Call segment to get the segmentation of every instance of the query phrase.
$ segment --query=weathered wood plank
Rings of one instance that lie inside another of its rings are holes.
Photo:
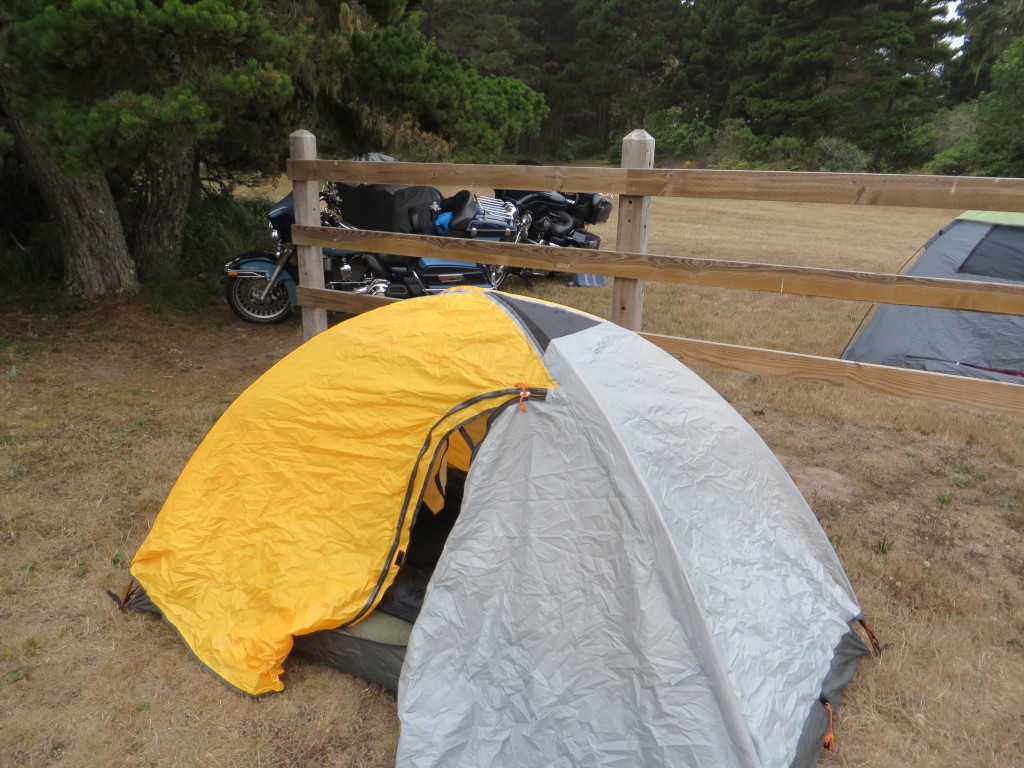
[[[522,189],[555,189],[565,191],[595,191],[627,195],[869,205],[966,210],[1024,211],[1024,179],[890,174],[865,174],[687,169],[639,169],[580,167],[471,165],[288,160],[288,175],[294,180],[319,180],[466,187],[486,193],[495,188]]]
[[[651,334],[642,335],[682,362],[769,376],[857,389],[893,396],[965,406],[1016,414],[1024,414],[1024,385],[1000,382],[791,353]]]
[[[294,181],[293,186],[293,194],[296,225],[316,226],[320,225],[320,215],[319,184],[312,181]],[[299,245],[297,254],[300,284],[312,288],[324,288],[324,275],[321,248],[314,243]],[[298,130],[290,135],[290,152],[292,157],[304,162],[315,162],[317,155],[316,140],[313,134],[305,130]],[[304,337],[307,340],[328,328],[326,312],[315,307],[302,310],[302,318]]]
[[[620,195],[617,208],[617,232],[616,250],[645,254],[647,250],[650,196]],[[616,323],[631,330],[640,331],[642,326],[644,286],[643,281],[630,277],[614,277],[611,319]],[[648,169],[653,167],[655,140],[645,131],[639,129],[632,132],[622,141],[622,168],[639,168]]]
[[[370,183],[426,185],[444,187],[475,188],[478,194],[489,194],[494,188],[515,189],[555,189],[572,192],[591,191],[620,191],[606,188],[616,179],[608,173],[619,173],[619,169],[547,166],[485,165],[430,163],[385,163],[342,161],[319,161],[312,163],[289,160],[287,164],[288,176],[293,179]]]
[[[653,334],[640,334],[686,364],[697,365],[862,390],[885,395],[973,407],[1015,414],[1024,414],[1024,386],[929,372],[919,371],[764,349]],[[394,299],[299,287],[299,304],[355,314],[393,303]]]
[[[872,302],[948,308],[1024,316],[1024,286],[815,268],[618,252],[503,243],[492,241],[409,235],[368,231],[301,227],[293,228],[294,242],[384,252],[415,257],[430,257],[568,272],[583,272],[679,283],[706,287],[727,288]]]
[[[296,292],[298,304],[303,307],[315,307],[323,310],[339,312],[350,314],[359,314],[398,301],[399,299],[318,288],[306,287],[299,285]]]

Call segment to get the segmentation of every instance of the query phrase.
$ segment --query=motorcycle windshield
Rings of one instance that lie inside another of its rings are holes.
[[[289,193],[270,209],[268,213],[268,219],[272,228],[278,232],[282,242],[291,242],[291,227],[294,222],[294,200],[293,193]]]

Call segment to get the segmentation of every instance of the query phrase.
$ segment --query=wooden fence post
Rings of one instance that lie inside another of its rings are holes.
[[[619,195],[616,250],[646,254],[648,241],[648,223],[650,204],[650,196]],[[643,300],[643,280],[615,277],[613,283],[613,304],[611,317],[612,321],[626,328],[639,332],[642,328]],[[653,169],[655,139],[643,129],[636,129],[623,139],[621,168]]]
[[[302,226],[320,227],[320,181],[293,181],[293,193],[295,224]],[[299,245],[298,250],[299,286],[325,289],[322,250],[320,246]],[[290,135],[290,153],[293,160],[317,160],[316,137],[307,130],[298,130]],[[311,307],[301,307],[304,340],[308,340],[328,328],[326,309]]]

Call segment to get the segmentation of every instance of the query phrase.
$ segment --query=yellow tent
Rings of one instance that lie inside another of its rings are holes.
[[[482,294],[443,295],[426,302],[405,301],[383,312],[367,313],[331,328],[283,359],[242,394],[221,417],[185,467],[132,563],[131,573],[199,659],[230,684],[253,695],[281,689],[281,664],[292,648],[292,636],[355,623],[371,611],[393,579],[405,548],[415,509],[437,471],[442,447],[446,463],[468,470],[468,452],[457,428],[520,398],[524,388],[537,394],[554,385],[535,349],[510,314]]]

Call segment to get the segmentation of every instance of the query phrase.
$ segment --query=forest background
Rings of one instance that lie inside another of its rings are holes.
[[[4,0],[0,10],[0,272],[18,296],[36,286],[63,283],[63,295],[78,301],[123,296],[169,284],[179,295],[195,279],[211,278],[232,248],[213,236],[227,221],[259,231],[262,211],[240,210],[233,194],[281,172],[289,133],[300,127],[315,132],[324,157],[346,157],[379,150],[405,160],[497,162],[528,158],[541,162],[614,163],[622,135],[641,126],[656,138],[659,165],[695,167],[1024,176],[1024,0],[878,0],[838,3],[827,0],[404,0],[240,0],[64,0]]]

